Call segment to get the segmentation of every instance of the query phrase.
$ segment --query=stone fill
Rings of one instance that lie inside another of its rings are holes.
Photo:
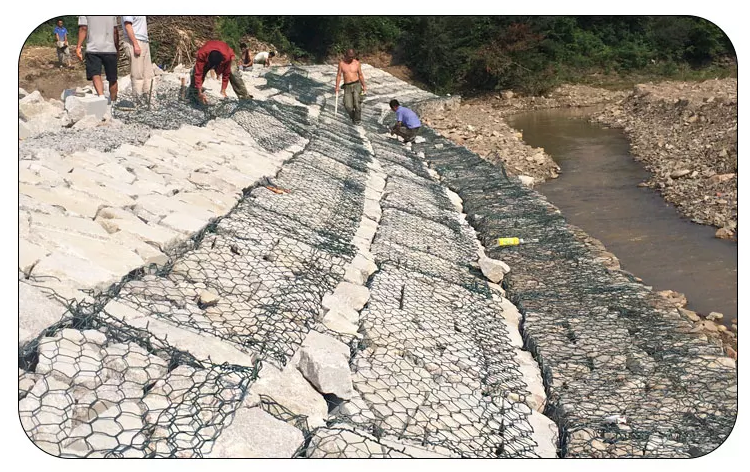
[[[26,137],[20,144],[20,237],[25,245],[18,267],[22,309],[19,352],[19,410],[25,432],[36,445],[56,456],[71,457],[554,457],[558,455],[621,455],[627,446],[648,456],[681,455],[697,446],[657,427],[683,398],[662,388],[675,380],[658,370],[665,363],[689,367],[648,350],[650,340],[631,341],[632,324],[614,320],[613,309],[597,311],[604,298],[564,292],[577,276],[552,277],[543,252],[528,258],[494,250],[476,193],[456,176],[473,171],[464,165],[465,151],[425,130],[426,141],[406,147],[383,131],[387,100],[396,97],[407,106],[437,98],[367,65],[368,88],[361,127],[352,126],[343,114],[334,115],[331,88],[336,69],[330,66],[276,67],[262,77],[242,73],[256,101],[219,100],[217,80],[205,81],[212,104],[198,109],[176,99],[183,67],[159,77],[151,109],[114,110],[102,126],[84,130],[68,129]],[[627,435],[618,405],[631,399],[612,386],[625,369],[641,373],[622,379],[643,388],[643,417],[635,415],[635,425],[648,425],[648,434]],[[725,383],[718,382],[708,405],[691,396],[691,412],[708,422],[731,406]],[[586,332],[572,317],[591,308],[594,315],[612,321],[612,333]],[[542,303],[528,294],[527,281],[532,268],[544,282]],[[734,367],[708,351],[704,367],[730,373]],[[62,295],[68,306],[40,297],[33,284]],[[519,224],[531,226],[543,209],[524,214]],[[562,311],[567,302],[578,303],[576,312]],[[586,356],[571,348],[570,332]],[[497,183],[485,182],[483,191],[498,191]],[[528,193],[517,181],[507,188]],[[519,299],[520,312],[504,295]],[[24,103],[42,103],[30,94]],[[548,231],[565,232],[560,223]]]

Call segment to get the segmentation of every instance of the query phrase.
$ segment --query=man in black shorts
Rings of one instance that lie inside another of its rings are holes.
[[[103,85],[101,74],[103,66],[109,86],[110,100],[113,104],[117,97],[117,68],[119,39],[116,16],[79,16],[79,30],[76,54],[79,60],[83,60],[81,49],[84,38],[86,39],[86,56],[85,63],[87,80],[91,80],[98,96],[103,96]]]

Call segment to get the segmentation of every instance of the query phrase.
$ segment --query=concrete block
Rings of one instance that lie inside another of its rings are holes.
[[[103,119],[108,107],[108,100],[102,96],[91,96],[78,97],[73,95],[65,97],[65,109],[74,123],[89,115],[95,116],[100,121]]]

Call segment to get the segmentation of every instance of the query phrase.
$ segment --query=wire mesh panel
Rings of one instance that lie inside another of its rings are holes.
[[[590,247],[579,239],[560,213],[538,194],[470,152],[426,130],[430,145],[424,148],[431,165],[440,172],[446,184],[461,195],[470,223],[477,229],[490,257],[500,257],[514,269],[506,278],[508,293],[524,314],[525,341],[543,366],[549,401],[547,412],[563,427],[562,452],[565,457],[688,457],[706,454],[720,445],[730,432],[736,418],[737,396],[736,372],[733,361],[722,356],[721,348],[708,342],[704,335],[690,332],[691,326],[674,310],[665,309],[654,294],[622,272],[607,270]],[[534,243],[508,248],[493,247],[494,237],[519,236]]]
[[[213,364],[200,361],[143,331],[129,326],[103,313],[87,314],[91,307],[74,306],[66,317],[19,351],[19,413],[24,430],[36,445],[50,454],[65,457],[200,457],[208,452],[243,400],[250,385],[257,377],[257,368]]]

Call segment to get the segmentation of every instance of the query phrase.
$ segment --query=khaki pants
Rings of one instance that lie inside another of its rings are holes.
[[[401,126],[400,128],[396,128],[393,130],[394,134],[402,137],[405,143],[413,140],[417,135],[420,130],[420,127],[410,129],[405,126]]]
[[[235,63],[231,63],[231,73],[229,78],[229,82],[238,98],[243,99],[250,98],[245,85]],[[188,93],[189,97],[197,97],[197,91],[195,88],[195,71],[193,66],[190,73],[190,85]],[[206,77],[204,76],[204,82]]]
[[[344,96],[344,106],[347,112],[354,123],[359,123],[361,120],[361,90],[362,90],[360,81],[350,84],[346,84],[343,86]]]
[[[123,42],[130,61],[131,71],[131,84],[133,93],[135,97],[139,97],[150,92],[151,85],[151,81],[153,77],[153,66],[151,60],[149,43],[137,40],[142,52],[139,56],[135,56],[133,45],[127,41]]]

